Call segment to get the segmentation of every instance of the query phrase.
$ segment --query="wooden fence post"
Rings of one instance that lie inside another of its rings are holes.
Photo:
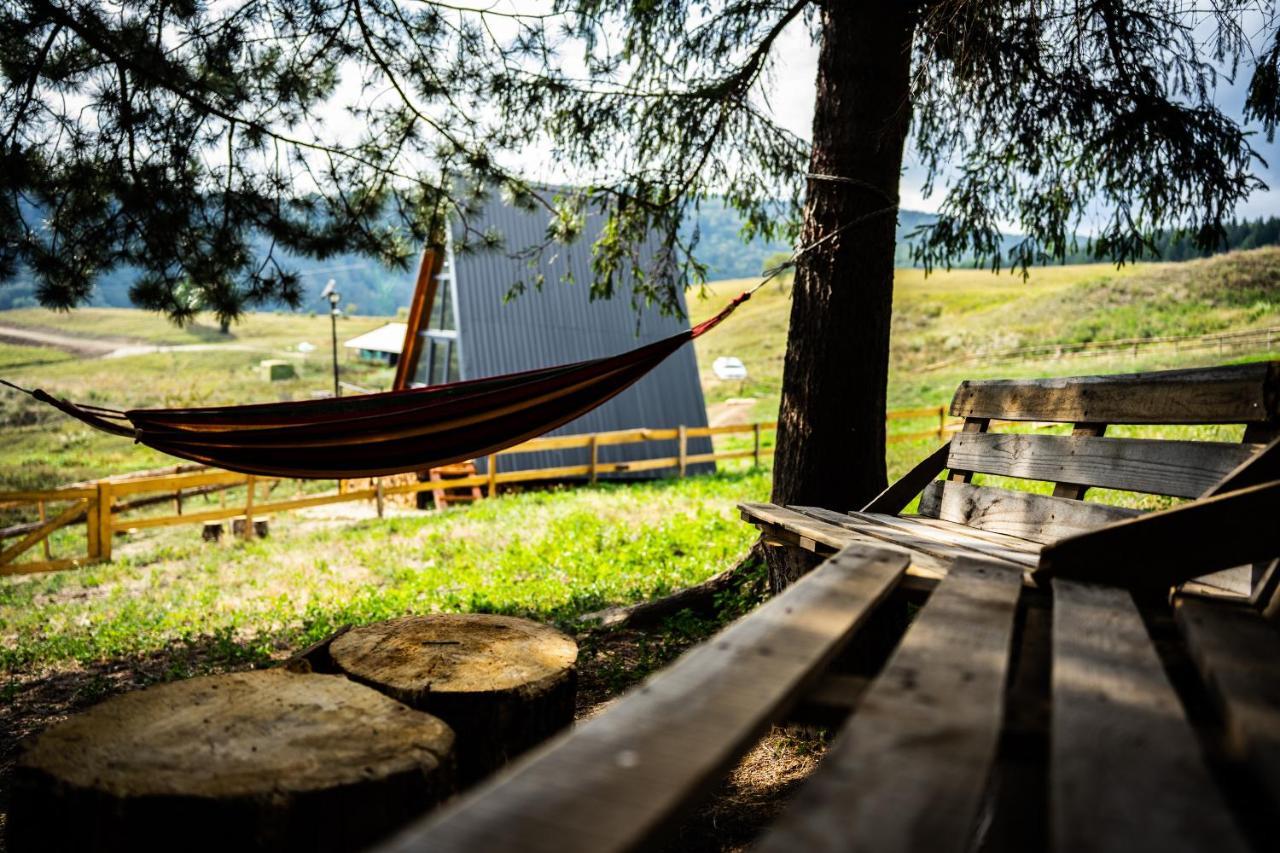
[[[38,502],[38,516],[39,520],[42,525],[47,520],[46,513],[46,503],[42,500]],[[46,560],[51,559],[51,553],[49,541],[49,537],[47,536],[42,539],[43,553]]]
[[[678,428],[678,454],[679,476],[683,478],[686,474],[687,464],[687,427],[682,423]]]
[[[496,454],[490,454],[487,458],[487,474],[488,478],[487,489],[487,497],[492,498],[496,497],[497,484],[496,480],[497,472],[497,458]]]
[[[753,430],[754,444],[753,449],[754,467],[759,468],[761,464],[761,425],[758,421],[753,424]]]
[[[87,558],[92,561],[100,559],[100,542],[99,497],[89,498],[86,516]]]
[[[590,482],[593,486],[597,483],[598,475],[597,469],[598,461],[598,434],[592,433],[589,446],[590,454],[589,472],[590,478]]]
[[[375,478],[375,493],[377,516],[380,519],[384,517],[384,497],[383,486],[381,478]]]
[[[946,440],[946,421],[948,411],[946,405],[940,405],[938,408],[939,421],[938,436],[940,441]]]
[[[252,511],[253,507],[256,482],[254,475],[247,476],[247,489],[246,502],[244,516],[244,528],[243,535],[246,540],[252,540],[255,534],[254,532]]]
[[[113,530],[112,507],[113,495],[110,481],[102,480],[97,483],[98,495],[98,521],[99,525],[98,542],[98,555],[100,559],[109,561],[112,556],[112,544]]]

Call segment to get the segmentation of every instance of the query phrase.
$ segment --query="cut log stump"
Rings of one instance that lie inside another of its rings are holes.
[[[10,850],[144,851],[159,850],[235,850],[344,851],[362,849],[453,792],[453,732],[442,722],[340,676],[300,674],[274,669],[190,679],[116,697],[43,732],[27,747],[16,768],[7,829]]]
[[[407,617],[355,628],[332,641],[328,652],[337,670],[406,704],[441,718],[457,732],[458,777],[461,784],[473,783],[569,724],[573,718],[576,694],[577,645],[569,636],[544,625],[510,617],[476,614],[441,614]]]

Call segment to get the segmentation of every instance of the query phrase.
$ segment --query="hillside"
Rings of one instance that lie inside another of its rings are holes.
[[[1037,268],[1025,283],[1020,276],[968,269],[926,275],[920,269],[899,269],[896,276],[889,403],[891,409],[944,403],[959,380],[967,376],[1055,375],[1173,367],[1221,360],[1216,354],[1159,354],[1131,359],[1072,359],[1031,361],[1020,365],[963,364],[923,373],[921,367],[961,355],[1042,343],[1069,343],[1167,335],[1181,336],[1280,325],[1280,248],[1271,247],[1180,263],[1138,264],[1120,268],[1105,264]],[[730,398],[755,397],[754,417],[772,417],[777,409],[789,307],[789,282],[761,290],[729,322],[696,343],[708,402],[714,404]],[[708,287],[705,299],[690,298],[694,321],[707,317],[754,279],[718,282]],[[751,374],[747,382],[720,383],[710,370],[713,359],[726,354],[741,357]]]

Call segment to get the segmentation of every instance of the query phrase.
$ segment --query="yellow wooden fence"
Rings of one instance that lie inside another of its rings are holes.
[[[123,476],[53,490],[0,491],[0,508],[35,504],[40,521],[0,531],[0,545],[6,532],[19,540],[0,550],[0,575],[57,571],[111,559],[113,535],[121,531],[242,518],[245,537],[254,536],[254,518],[295,509],[364,500],[375,501],[381,516],[385,497],[449,488],[480,486],[492,497],[505,484],[584,477],[593,483],[602,474],[674,469],[683,477],[692,464],[751,458],[756,466],[774,450],[763,442],[763,433],[775,431],[775,422],[707,427],[680,427],[664,429],[641,429],[536,438],[487,456],[487,473],[443,481],[385,484],[375,479],[373,487],[354,489],[341,480],[336,492],[274,500],[261,488],[278,480],[187,465],[165,473]],[[587,464],[537,469],[501,471],[500,457],[514,454],[583,448],[589,451]],[[958,422],[948,418],[945,406],[888,412],[888,420],[937,418],[937,426],[926,431],[894,434],[888,441],[908,441],[937,436],[940,440],[956,430]],[[676,456],[623,462],[600,461],[599,448],[650,441],[676,441]],[[244,504],[183,513],[183,497],[244,486]],[[85,523],[85,553],[56,559],[51,552],[50,536],[63,527]],[[688,453],[688,439],[737,434],[752,436],[749,448],[707,453]],[[135,507],[173,499],[175,514],[127,518]],[[16,558],[40,544],[43,559],[18,563]],[[161,497],[138,499],[137,495],[163,493]],[[62,508],[49,518],[52,505]]]

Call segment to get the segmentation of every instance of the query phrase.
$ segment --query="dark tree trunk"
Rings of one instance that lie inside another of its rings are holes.
[[[841,510],[860,507],[886,485],[884,422],[898,192],[904,143],[910,122],[910,47],[914,18],[907,2],[854,3],[830,0],[821,9],[822,39],[819,63],[810,172],[843,180],[809,179],[801,245],[808,245],[835,234],[799,259],[793,292],[774,470],[773,501],[780,504],[806,504]],[[770,549],[770,579],[775,592],[812,567],[812,558],[791,549]]]

